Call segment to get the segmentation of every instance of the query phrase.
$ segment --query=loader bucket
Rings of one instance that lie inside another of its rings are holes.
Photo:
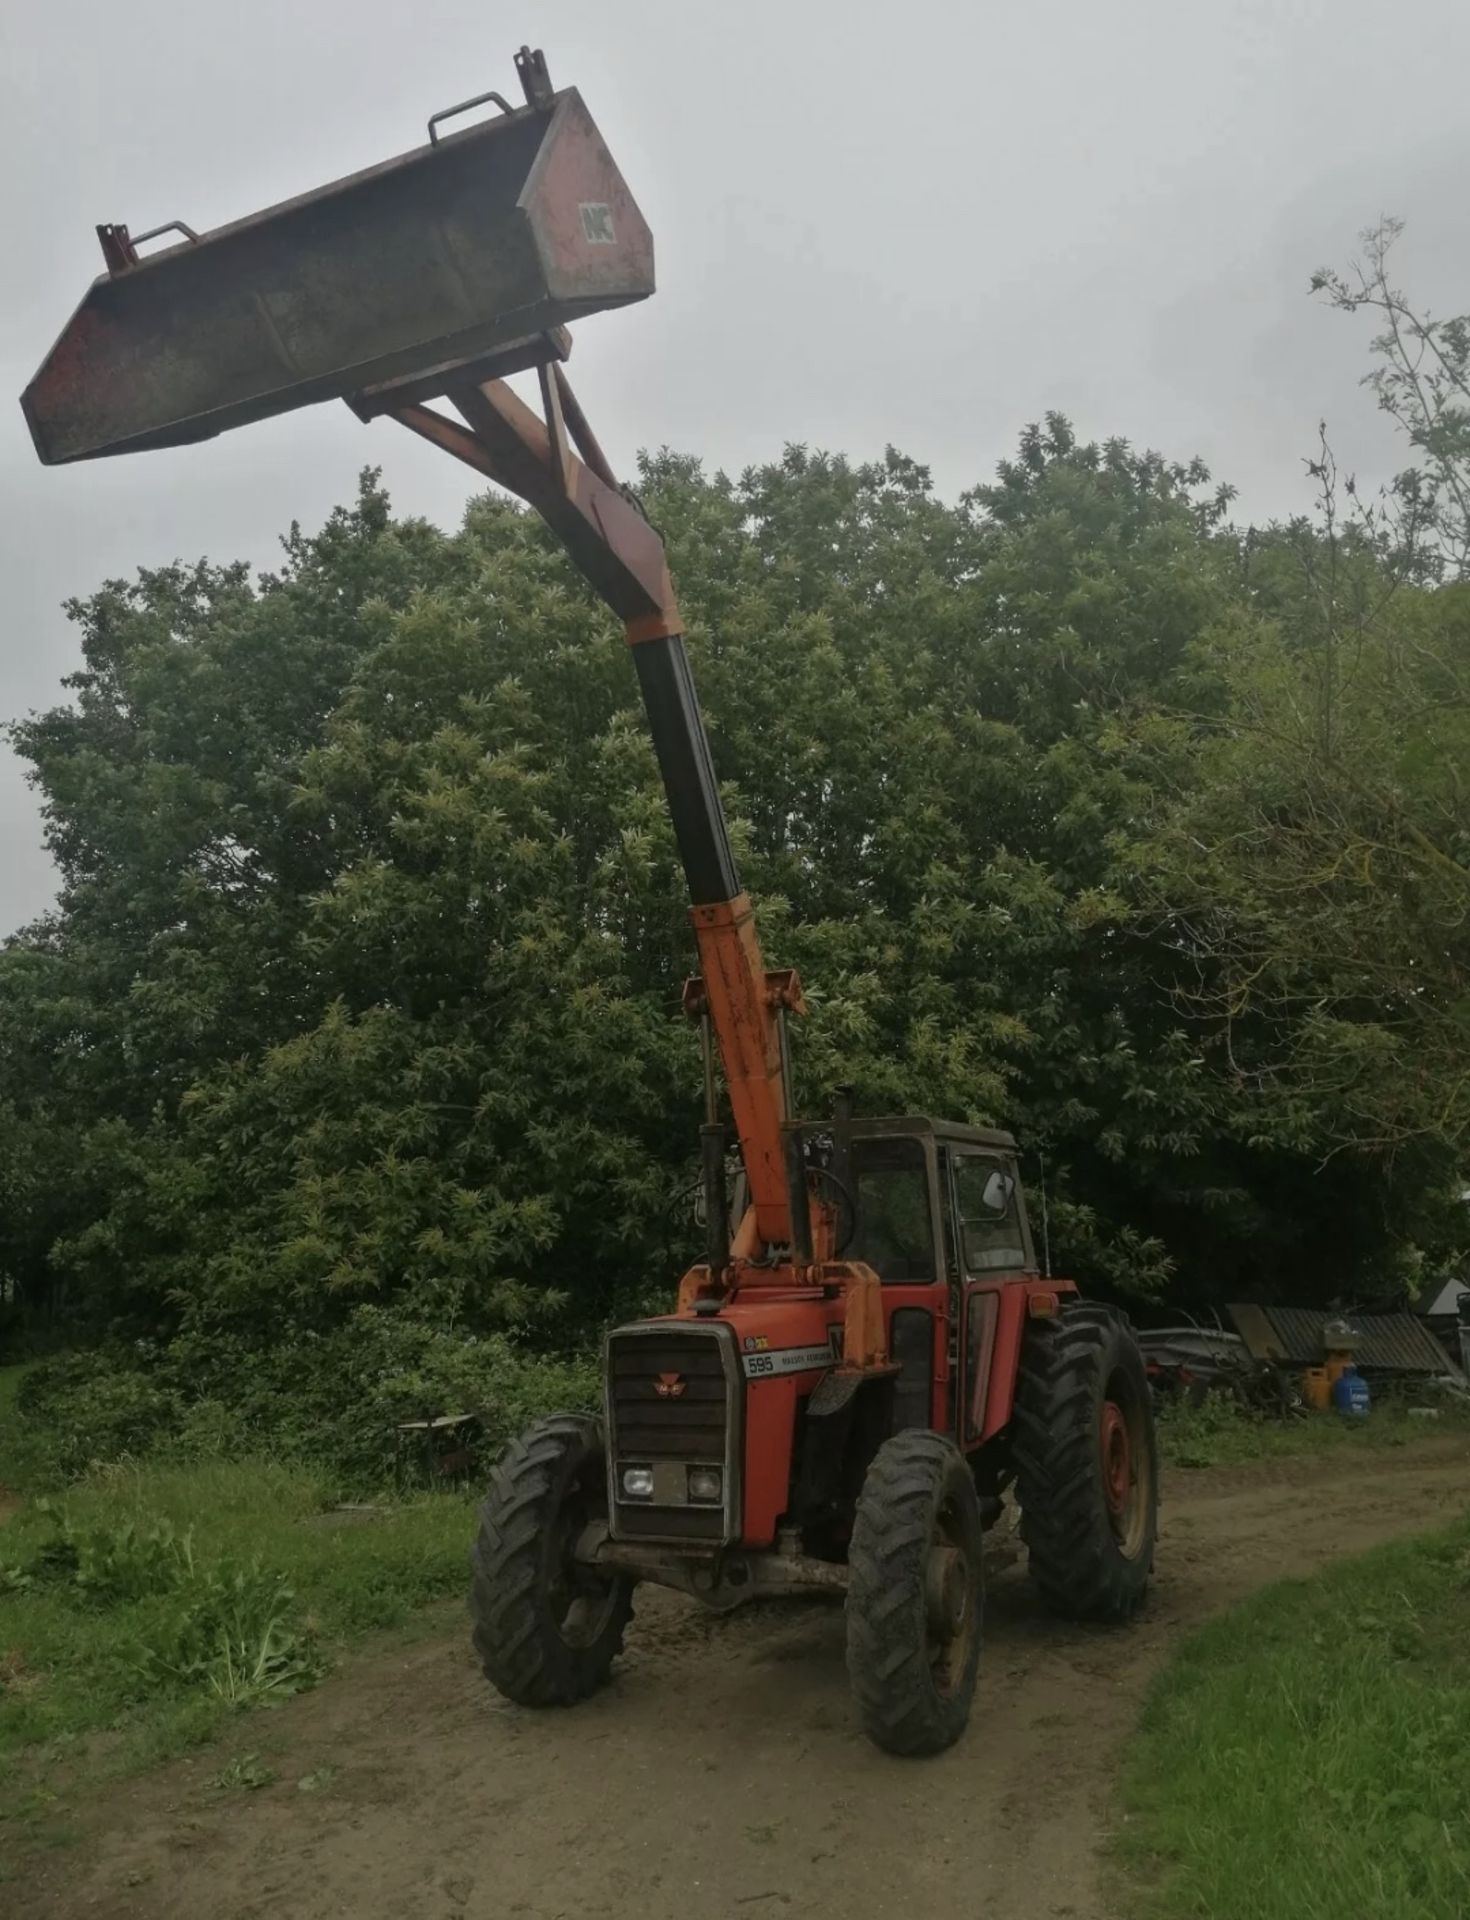
[[[140,258],[125,228],[98,228],[111,272],[96,280],[21,399],[37,451],[47,465],[191,442],[291,409],[470,364],[504,372],[549,356],[553,331],[581,315],[645,298],[654,289],[652,237],[577,91],[548,85],[533,103],[438,138],[402,156],[246,218]]]

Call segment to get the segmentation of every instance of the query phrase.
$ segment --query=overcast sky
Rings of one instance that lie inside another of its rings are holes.
[[[664,442],[737,470],[794,438],[868,457],[891,441],[930,466],[946,493],[988,476],[1026,422],[1059,407],[1090,437],[1119,433],[1178,457],[1201,454],[1256,519],[1306,506],[1300,462],[1325,414],[1343,463],[1374,479],[1392,466],[1394,443],[1357,387],[1368,331],[1305,297],[1310,268],[1349,256],[1360,228],[1386,210],[1407,218],[1400,277],[1438,309],[1470,308],[1470,9],[1463,0],[915,0],[880,7],[871,0],[520,0],[0,0],[0,180],[5,181],[0,385],[18,395],[100,265],[94,223],[215,225],[417,144],[430,111],[491,86],[514,93],[513,51],[524,39],[545,48],[555,83],[579,86],[655,232],[660,290],[652,302],[583,325],[571,371],[615,461]],[[202,555],[270,564],[293,517],[312,527],[353,491],[360,466],[379,461],[398,506],[454,524],[467,493],[466,471],[385,422],[367,429],[334,403],[186,449],[43,471],[16,405],[0,413],[0,717],[52,704],[77,652],[58,603],[134,566]],[[0,746],[0,934],[45,909],[53,881],[20,763]]]

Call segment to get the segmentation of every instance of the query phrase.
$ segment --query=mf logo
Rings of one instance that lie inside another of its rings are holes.
[[[686,1383],[683,1377],[676,1372],[663,1372],[658,1375],[654,1382],[654,1390],[657,1396],[663,1399],[674,1399],[682,1396],[686,1390]]]

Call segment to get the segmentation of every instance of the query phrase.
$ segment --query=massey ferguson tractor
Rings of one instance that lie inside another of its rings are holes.
[[[122,224],[98,227],[105,266],[22,398],[38,454],[48,464],[183,444],[321,400],[343,398],[363,420],[392,418],[531,505],[624,626],[688,884],[698,968],[683,996],[704,1037],[703,1258],[682,1275],[671,1311],[606,1335],[602,1414],[544,1418],[505,1450],[493,1468],[472,1556],[473,1639],[488,1679],[524,1706],[569,1706],[607,1681],[642,1581],[674,1588],[713,1608],[811,1591],[845,1598],[848,1671],[863,1727],[893,1754],[932,1754],[952,1744],[968,1721],[981,1647],[982,1537],[1014,1492],[1032,1580],[1045,1602],[1073,1617],[1122,1620],[1142,1601],[1156,1544],[1157,1462],[1146,1373],[1128,1323],[1040,1270],[1009,1134],[918,1116],[798,1115],[793,1104],[788,1025],[806,1010],[796,973],[767,967],[732,851],[662,540],[612,471],[567,380],[568,322],[654,291],[651,234],[576,90],[554,90],[540,52],[520,51],[521,105],[489,92],[433,115],[417,149],[251,217],[201,234],[177,220],[135,236]],[[539,414],[506,383],[519,373],[539,386]],[[742,1169],[728,1192],[729,1131]]]

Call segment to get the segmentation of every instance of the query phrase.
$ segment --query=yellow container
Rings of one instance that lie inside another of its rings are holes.
[[[1327,1366],[1305,1368],[1302,1378],[1303,1394],[1308,1406],[1315,1410],[1327,1411],[1331,1404],[1331,1383]]]

